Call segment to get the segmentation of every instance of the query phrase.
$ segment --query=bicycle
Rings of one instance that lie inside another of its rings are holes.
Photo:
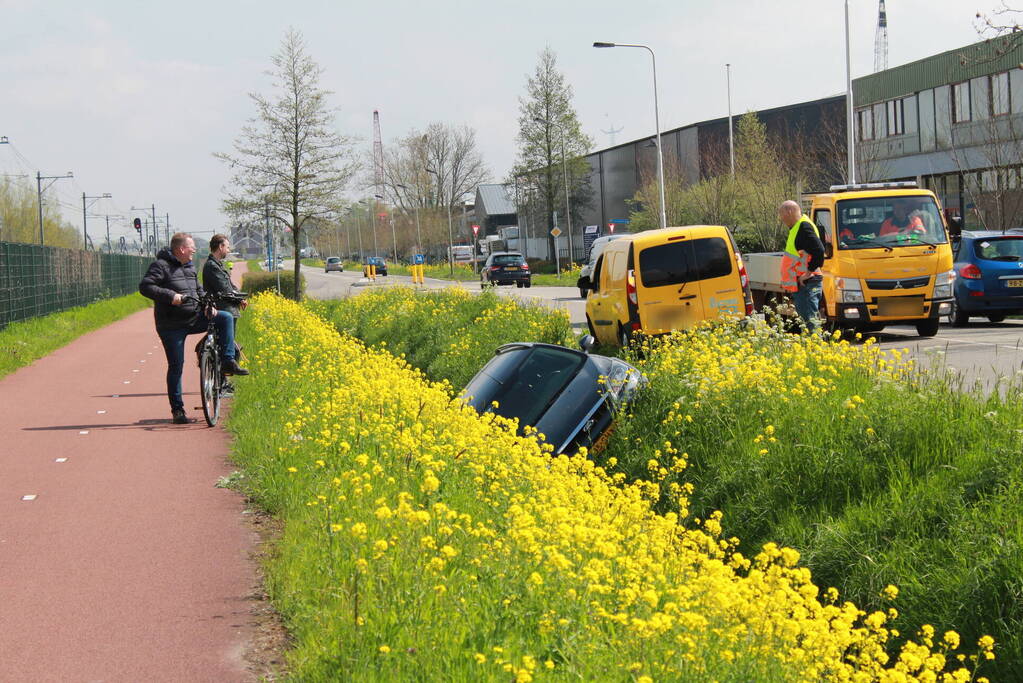
[[[211,427],[215,426],[219,419],[221,392],[224,380],[220,347],[215,321],[215,317],[212,313],[218,302],[240,302],[248,296],[245,292],[239,292],[233,295],[206,293],[201,297],[186,297],[197,302],[207,319],[208,325],[206,336],[201,340],[199,349],[200,391],[204,415],[207,424]]]

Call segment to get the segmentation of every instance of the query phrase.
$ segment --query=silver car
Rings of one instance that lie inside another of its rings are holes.
[[[614,240],[625,236],[623,233],[616,235],[609,235],[600,237],[594,240],[591,248],[588,262],[582,266],[580,273],[580,279],[583,277],[590,277],[594,266],[607,244]],[[580,288],[580,298],[585,299],[589,290]]]

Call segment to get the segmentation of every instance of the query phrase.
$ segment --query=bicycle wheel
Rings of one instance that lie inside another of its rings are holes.
[[[200,362],[200,379],[202,403],[205,419],[209,426],[215,426],[219,418],[221,375],[218,354],[215,347],[212,343],[207,343],[203,349]]]

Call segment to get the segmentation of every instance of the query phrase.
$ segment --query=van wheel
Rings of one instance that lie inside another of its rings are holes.
[[[619,325],[619,329],[618,342],[620,347],[624,349],[628,349],[630,345],[631,341],[631,336],[625,328]]]
[[[939,328],[940,318],[933,318],[917,322],[916,327],[919,336],[924,337],[934,337],[937,333]]]

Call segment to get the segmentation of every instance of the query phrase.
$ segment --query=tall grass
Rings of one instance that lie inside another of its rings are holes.
[[[876,680],[934,680],[959,649],[956,634],[905,639],[897,659],[886,658],[883,645],[895,636],[885,612],[866,613],[827,594],[821,597],[795,552],[771,545],[749,559],[735,554],[714,518],[697,527],[673,514],[657,515],[651,508],[658,488],[647,481],[627,485],[581,457],[550,457],[550,448],[499,418],[485,417],[451,399],[448,391],[382,349],[370,350],[294,303],[263,294],[241,320],[250,346],[253,377],[240,386],[231,422],[248,492],[283,519],[285,531],[269,568],[269,589],[292,631],[291,672],[297,680],[460,680],[509,681],[556,680],[689,681]],[[973,663],[955,680],[970,680]]]
[[[151,301],[136,293],[73,308],[49,315],[12,323],[0,331],[0,378],[66,345],[80,336],[114,322],[151,305]]]

